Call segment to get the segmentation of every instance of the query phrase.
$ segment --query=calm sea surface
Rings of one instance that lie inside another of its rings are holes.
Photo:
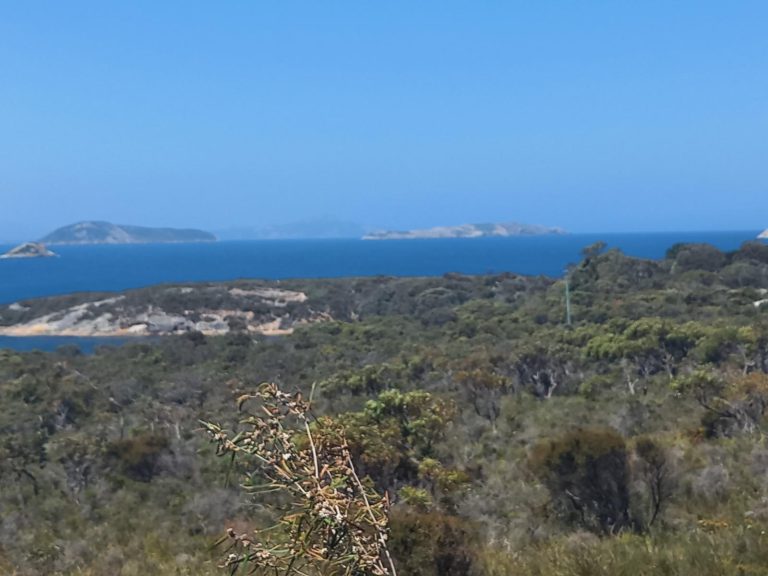
[[[44,351],[52,351],[69,346],[77,347],[82,354],[92,354],[99,346],[120,346],[127,343],[146,342],[151,342],[157,338],[88,337],[51,337],[45,336],[23,337],[12,337],[0,336],[0,350],[7,348],[22,352],[29,352],[37,350]]]
[[[249,278],[271,279],[387,275],[403,276],[424,275],[441,275],[448,272],[475,274],[507,271],[525,274],[560,275],[567,264],[578,261],[580,249],[600,239],[632,256],[661,259],[669,247],[678,242],[707,242],[725,250],[737,249],[743,242],[755,238],[758,231],[737,232],[666,233],[652,234],[580,234],[532,237],[389,241],[337,240],[307,241],[237,241],[195,244],[55,246],[58,258],[0,260],[0,304],[36,297],[83,291],[113,291],[161,283]],[[11,246],[0,246],[1,253]]]
[[[577,234],[561,236],[395,241],[330,240],[316,241],[248,241],[189,244],[63,246],[54,247],[60,258],[0,260],[0,305],[36,297],[83,291],[114,291],[161,283],[252,278],[272,279],[385,275],[403,276],[443,274],[449,272],[476,274],[507,271],[532,275],[561,275],[567,264],[579,261],[581,249],[600,239],[630,255],[648,258],[662,258],[669,247],[678,242],[708,242],[724,250],[736,249],[744,242],[755,238],[759,231],[638,234]],[[0,337],[0,348],[53,350],[63,345],[75,344],[86,354],[101,344],[120,345],[124,339],[106,338],[69,338],[47,337],[17,338]],[[12,246],[0,246],[1,253]]]

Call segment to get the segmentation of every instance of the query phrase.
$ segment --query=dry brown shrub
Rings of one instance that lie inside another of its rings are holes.
[[[387,546],[389,526],[389,502],[356,474],[342,427],[330,418],[314,418],[309,403],[298,393],[292,395],[281,391],[275,384],[264,384],[254,393],[238,398],[238,407],[255,406],[241,422],[242,430],[234,435],[215,423],[203,422],[203,426],[216,446],[218,455],[239,458],[251,467],[243,486],[250,493],[278,492],[287,498],[288,505],[275,526],[250,533],[239,533],[231,527],[218,544],[228,543],[223,566],[233,573],[303,575],[318,574],[338,576],[395,576],[395,571]]]

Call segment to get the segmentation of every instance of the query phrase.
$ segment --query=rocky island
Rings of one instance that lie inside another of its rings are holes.
[[[209,242],[216,241],[216,237],[209,232],[194,229],[155,228],[126,225],[118,225],[102,221],[84,221],[60,228],[42,238],[41,242],[48,244],[120,244],[143,243],[180,243]]]
[[[383,231],[370,233],[364,236],[363,240],[392,240],[415,239],[452,238],[508,237],[513,236],[524,236],[554,234],[564,234],[565,230],[560,228],[523,224],[513,222],[511,223],[493,223],[467,224],[456,226],[446,226],[423,229],[417,229],[406,231]]]
[[[768,239],[768,228],[758,235],[759,240],[760,239]]]
[[[46,248],[44,244],[33,242],[27,242],[12,249],[4,254],[0,255],[0,259],[25,258],[29,258],[52,257],[57,255]]]

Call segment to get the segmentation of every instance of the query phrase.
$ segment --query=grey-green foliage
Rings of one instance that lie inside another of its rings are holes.
[[[768,264],[763,246],[750,245],[701,265],[696,259],[709,248],[676,249],[665,261],[637,260],[613,250],[592,253],[572,270],[574,326],[566,329],[563,282],[505,274],[479,277],[339,279],[280,283],[283,288],[305,291],[313,305],[336,320],[297,328],[292,335],[275,339],[240,333],[214,338],[195,333],[151,343],[102,348],[90,357],[65,348],[54,354],[0,352],[0,572],[25,574],[214,574],[217,559],[207,546],[229,525],[245,531],[272,521],[270,499],[249,505],[227,481],[227,467],[211,456],[198,430],[200,419],[236,424],[231,399],[266,381],[307,392],[316,384],[315,411],[343,418],[370,450],[364,455],[373,481],[390,489],[403,525],[392,532],[420,531],[412,540],[401,538],[399,552],[427,561],[403,562],[403,574],[469,574],[647,574],[654,568],[672,574],[714,573],[755,573],[764,557],[760,533],[768,523],[768,484],[764,480],[764,388],[768,364],[768,318],[760,285]],[[561,479],[530,465],[538,447],[572,438],[579,428],[611,432],[613,474],[575,467]],[[129,304],[170,297],[167,307],[218,304],[228,288],[269,285],[244,282],[187,293],[155,287],[126,295]],[[31,302],[29,314],[54,312],[78,303],[79,296]],[[613,487],[599,495],[588,491],[590,481],[610,478]],[[582,500],[582,509],[569,509],[563,486]],[[19,321],[18,311],[2,309],[2,323]],[[435,402],[404,405],[402,398]]]

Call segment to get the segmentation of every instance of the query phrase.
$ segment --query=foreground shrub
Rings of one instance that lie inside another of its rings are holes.
[[[615,534],[630,525],[629,504],[629,477],[628,456],[625,440],[615,431],[609,428],[576,429],[558,438],[542,442],[535,446],[530,457],[530,467],[550,492],[555,508],[568,524],[604,534]]]
[[[391,525],[390,549],[396,561],[399,573],[411,576],[464,576],[471,573],[472,563],[472,543],[476,538],[473,534],[472,528],[464,519],[436,512],[420,513],[409,510],[396,510],[392,512]]]

